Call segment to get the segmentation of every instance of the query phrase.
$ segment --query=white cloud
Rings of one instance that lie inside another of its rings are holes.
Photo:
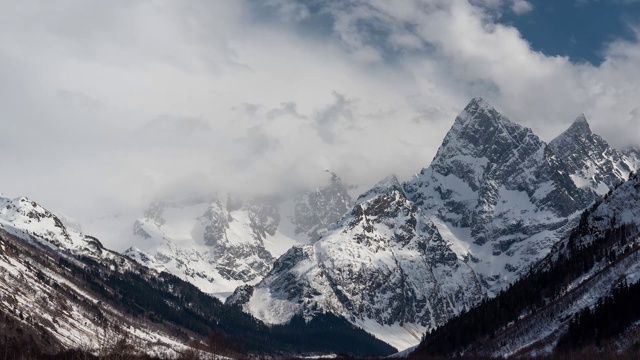
[[[529,12],[533,10],[533,6],[529,1],[523,0],[514,0],[511,6],[511,10],[516,14],[521,15]]]
[[[638,106],[640,75],[640,47],[637,41],[613,42],[607,49],[603,65],[576,64],[563,57],[549,57],[533,51],[515,28],[495,23],[495,10],[516,2],[497,1],[436,0],[391,2],[385,0],[313,1],[273,0],[267,3],[236,1],[115,1],[95,3],[67,0],[64,6],[40,0],[0,3],[0,98],[3,140],[0,144],[1,191],[9,195],[28,195],[73,217],[93,216],[112,208],[137,207],[162,194],[246,191],[264,192],[319,186],[324,169],[330,168],[352,183],[369,184],[393,172],[405,178],[428,164],[457,113],[472,96],[484,95],[514,120],[531,127],[547,141],[564,129],[580,111],[588,115],[594,129],[618,146],[638,140]]]

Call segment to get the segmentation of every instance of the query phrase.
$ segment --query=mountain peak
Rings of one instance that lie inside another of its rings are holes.
[[[568,131],[575,132],[590,134],[591,132],[590,126],[584,114],[580,113],[569,128]]]
[[[470,127],[475,128],[479,126],[483,128],[492,127],[496,126],[501,127],[506,124],[512,125],[512,123],[508,118],[503,115],[487,100],[481,97],[475,97],[468,103],[462,112],[458,115],[450,132],[456,133],[460,131],[464,128]]]
[[[493,109],[493,107],[490,102],[482,97],[475,97],[471,99],[471,100],[465,108],[465,110],[484,109]]]
[[[335,173],[332,171],[328,169],[325,169],[325,172],[329,174],[330,174],[331,178],[331,182],[334,183],[340,183],[341,181],[340,177]]]
[[[591,131],[590,126],[584,114],[581,113],[566,130],[550,142],[549,145],[557,154],[561,154],[563,151],[562,149],[567,147],[569,143],[589,141],[592,142],[601,139]]]
[[[574,124],[581,124],[583,123],[588,125],[588,122],[584,113],[580,113],[574,121]]]
[[[625,155],[612,147],[600,136],[592,132],[584,114],[580,114],[568,129],[548,143],[550,149],[563,160],[575,185],[580,188],[588,188],[600,195],[606,194],[610,188],[627,179],[629,172],[635,169],[637,165],[633,158]]]
[[[456,120],[457,125],[461,125],[468,124],[472,120],[476,120],[484,118],[488,118],[494,121],[500,119],[502,116],[494,107],[490,102],[481,97],[475,97],[466,105],[464,109],[459,115]]]
[[[401,185],[396,175],[389,175],[383,179],[378,182],[374,187],[384,188],[389,187],[397,186]]]
[[[392,191],[396,190],[402,192],[402,187],[398,179],[395,175],[391,175],[386,177],[377,183],[368,191],[360,195],[357,200],[355,204],[359,204],[379,195],[390,193]]]
[[[461,156],[471,156],[477,158],[485,158],[493,163],[501,163],[508,160],[515,149],[520,149],[524,140],[536,144],[541,141],[527,128],[513,122],[494,108],[489,102],[482,98],[477,97],[472,100],[458,116],[453,125],[445,137],[432,163],[434,166],[447,165],[449,159]]]

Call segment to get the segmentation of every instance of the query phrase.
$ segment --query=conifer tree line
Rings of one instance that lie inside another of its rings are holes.
[[[568,330],[558,342],[557,349],[564,353],[594,344],[597,347],[602,347],[606,341],[615,337],[640,319],[640,282],[630,285],[624,280],[615,287],[610,295],[599,299],[594,308],[586,307],[575,317],[571,321]],[[640,343],[636,343],[635,348],[639,347]]]

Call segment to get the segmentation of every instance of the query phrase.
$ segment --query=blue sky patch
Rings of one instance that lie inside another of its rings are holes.
[[[534,8],[531,12],[521,15],[511,13],[503,15],[499,22],[512,25],[519,29],[522,35],[531,45],[534,50],[539,51],[547,55],[559,55],[568,56],[573,62],[589,62],[595,65],[600,64],[604,59],[604,51],[609,42],[619,39],[633,40],[635,35],[630,25],[640,23],[640,1],[625,0],[539,0],[532,2]]]

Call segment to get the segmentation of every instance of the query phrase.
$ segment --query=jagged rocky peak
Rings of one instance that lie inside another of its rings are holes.
[[[376,184],[373,188],[359,197],[353,209],[344,217],[350,219],[347,223],[350,230],[360,225],[366,233],[372,233],[375,224],[384,223],[392,229],[396,229],[392,240],[399,240],[404,241],[409,239],[415,235],[416,217],[418,209],[406,196],[398,179],[394,176],[389,176]],[[361,236],[357,236],[355,240],[360,241]],[[399,221],[402,217],[405,221]]]
[[[342,182],[338,175],[328,170],[325,171],[331,176],[328,184],[311,191],[307,191],[297,194],[294,199],[294,210],[291,221],[295,226],[295,236],[302,238],[306,238],[310,241],[314,241],[318,239],[323,232],[338,221],[343,214],[349,209],[353,202],[348,190],[348,186]]]
[[[479,302],[485,296],[480,283],[471,267],[458,258],[431,220],[407,198],[398,179],[393,175],[381,181],[357,200],[351,211],[344,215],[336,227],[327,232],[315,243],[291,249],[276,261],[271,272],[254,288],[239,288],[229,301],[242,307],[255,316],[269,323],[284,323],[297,313],[309,318],[319,313],[330,312],[343,316],[364,329],[400,348],[405,348],[416,343],[424,330],[444,323],[449,317]]]
[[[493,177],[501,177],[514,176],[520,173],[521,162],[532,156],[543,148],[544,144],[530,129],[515,123],[500,113],[483,98],[474,98],[457,117],[452,127],[445,137],[430,166],[433,170],[445,176],[451,174],[465,181],[475,192],[482,187],[483,180],[488,173]]]
[[[513,122],[508,118],[499,112],[486,100],[482,98],[474,98],[457,117],[452,127],[444,139],[441,149],[448,150],[454,145],[462,143],[475,147],[476,152],[468,155],[484,155],[484,152],[490,150],[492,145],[497,144],[504,144],[517,143],[523,139],[531,130]],[[497,148],[491,153],[487,153],[486,155],[500,155],[501,148]]]
[[[569,130],[582,133],[591,133],[590,125],[589,124],[584,113],[580,113],[576,118],[570,127]]]
[[[516,191],[524,194],[536,207],[549,209],[562,216],[567,216],[589,203],[591,199],[581,193],[573,184],[563,165],[554,159],[552,153],[546,151],[546,144],[541,140],[528,128],[513,122],[500,113],[485,100],[478,98],[472,100],[456,119],[454,124],[447,134],[430,167],[422,171],[420,175],[405,184],[405,189],[413,201],[430,209],[441,208],[443,216],[454,211],[455,217],[448,218],[463,227],[468,226],[494,213],[500,197],[508,195],[504,191]],[[476,208],[475,213],[469,212],[474,204]],[[483,227],[488,224],[484,222],[479,227]]]
[[[598,136],[593,133],[585,115],[581,113],[577,117],[569,127],[564,132],[549,143],[549,145],[556,150],[565,142],[570,141],[577,139],[581,139],[583,141],[588,141],[601,140],[601,138],[593,139],[594,136]]]
[[[637,166],[632,159],[612,147],[600,136],[592,132],[589,124],[584,114],[580,114],[569,128],[549,143],[549,147],[565,164],[573,181],[577,187],[591,190],[600,195],[607,193],[612,187],[628,178],[630,172],[634,170]]]
[[[480,114],[486,115],[488,119],[489,118],[497,119],[500,115],[500,114],[489,101],[481,97],[475,97],[467,104],[461,113],[456,120],[457,123],[461,119],[463,121],[471,119]],[[465,117],[465,114],[470,115]]]
[[[456,119],[430,166],[403,185],[406,195],[418,206],[452,229],[452,242],[465,244],[468,250],[460,251],[461,256],[479,260],[475,266],[489,289],[497,292],[530,264],[545,255],[572,215],[588,206],[593,199],[592,192],[579,189],[575,186],[565,165],[530,129],[513,122],[500,113],[485,100],[476,98],[472,100]]]

